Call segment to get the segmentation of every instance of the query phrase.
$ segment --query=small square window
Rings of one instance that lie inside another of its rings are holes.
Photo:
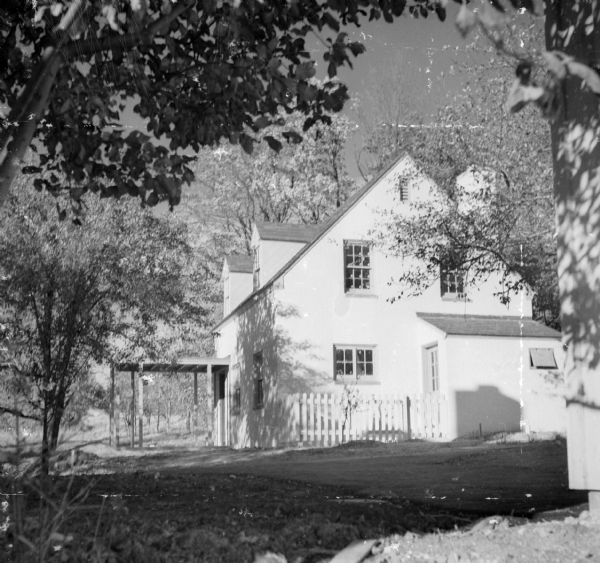
[[[530,362],[530,367],[537,369],[557,369],[557,365],[553,350],[550,348],[529,348]]]

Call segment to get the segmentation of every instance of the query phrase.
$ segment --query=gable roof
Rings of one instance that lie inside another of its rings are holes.
[[[256,223],[256,227],[259,235],[262,240],[270,240],[292,242],[301,242],[308,243],[312,242],[322,229],[322,225],[306,224],[272,223]]]
[[[417,313],[417,316],[442,331],[448,335],[477,336],[517,337],[538,338],[553,338],[560,339],[561,333],[530,318],[471,315],[464,315],[429,313]]]
[[[214,327],[213,331],[215,331],[227,320],[236,314],[248,303],[263,293],[274,284],[274,282],[291,269],[307,253],[336,225],[341,218],[353,208],[394,168],[403,161],[414,164],[414,160],[406,153],[399,157],[361,188],[356,191],[324,224],[315,226],[318,230],[313,239],[301,249],[264,285],[252,293],[240,303]]]
[[[230,272],[243,273],[252,273],[253,264],[250,256],[238,254],[233,254],[225,257]]]

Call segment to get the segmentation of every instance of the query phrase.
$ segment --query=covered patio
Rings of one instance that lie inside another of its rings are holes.
[[[174,362],[161,362],[121,363],[112,365],[110,371],[109,416],[109,444],[119,446],[118,422],[121,406],[116,399],[116,378],[119,373],[130,373],[130,378],[132,398],[130,406],[131,425],[129,430],[131,447],[135,447],[136,441],[139,448],[144,446],[144,396],[145,374],[174,374],[187,373],[193,375],[192,416],[193,432],[196,433],[198,426],[199,401],[198,374],[206,374],[208,402],[212,407],[212,429],[209,433],[209,437],[215,445],[225,445],[226,422],[224,417],[226,396],[224,392],[229,363],[229,357],[222,358],[208,357],[183,357]]]

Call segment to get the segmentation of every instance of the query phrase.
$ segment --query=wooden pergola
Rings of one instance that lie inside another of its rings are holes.
[[[138,440],[139,448],[143,446],[144,373],[193,373],[193,400],[194,426],[197,427],[198,413],[198,373],[207,374],[208,386],[208,396],[212,397],[213,387],[213,374],[229,367],[229,357],[222,358],[208,357],[186,357],[173,362],[159,362],[123,363],[111,365],[110,378],[109,436],[109,444],[117,445],[117,426],[115,422],[115,377],[118,372],[129,372],[131,379],[132,400],[131,405],[131,447],[135,447],[136,421],[136,411],[137,413]]]

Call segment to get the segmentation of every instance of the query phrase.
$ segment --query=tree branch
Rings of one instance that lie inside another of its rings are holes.
[[[0,405],[0,414],[9,414],[23,418],[39,421],[40,420],[40,416],[30,415],[25,413],[17,409]]]
[[[0,154],[6,150],[6,154],[0,168],[0,207],[8,196],[19,166],[33,138],[39,120],[47,108],[51,93],[60,65],[59,53],[68,35],[69,30],[76,20],[86,0],[74,0],[56,28],[60,33],[56,45],[47,48],[33,71],[33,76],[28,82],[14,109],[9,113],[9,123],[14,123],[13,127],[9,126],[0,140]],[[10,134],[15,125],[17,130],[9,148],[8,142]]]
[[[188,10],[195,4],[196,0],[187,0],[174,7],[170,13],[163,16],[143,30],[125,35],[115,35],[107,37],[88,39],[84,41],[73,41],[66,45],[61,51],[65,58],[76,58],[114,49],[123,50],[135,47],[140,44],[149,44],[156,35],[168,29],[172,22]]]

